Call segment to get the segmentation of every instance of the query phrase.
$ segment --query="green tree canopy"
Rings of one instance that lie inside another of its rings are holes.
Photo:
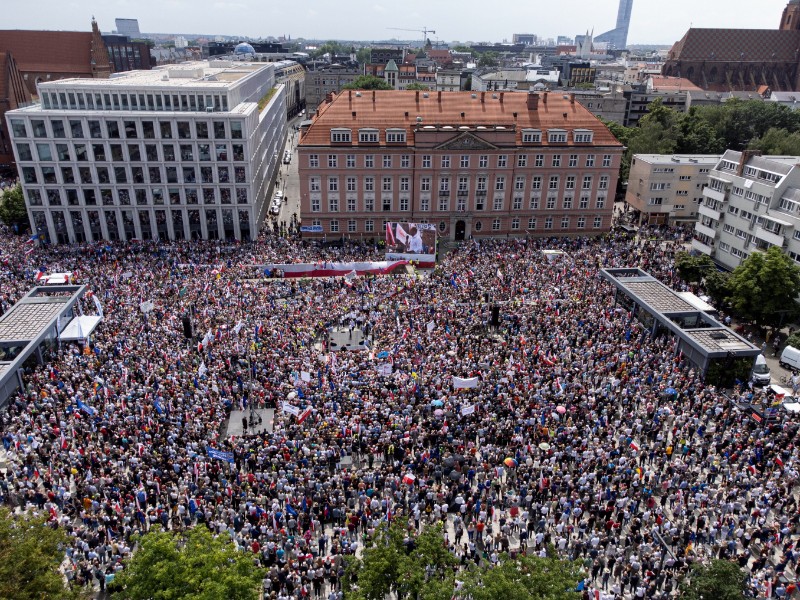
[[[796,156],[800,155],[800,132],[795,132],[791,133],[785,129],[770,128],[764,135],[753,139],[748,147],[751,149],[759,150],[766,155],[792,155]]]
[[[708,564],[695,563],[681,586],[681,593],[680,597],[684,600],[694,600],[707,599],[720,600],[740,600],[745,597],[746,585],[746,573],[734,562],[722,560],[713,560]]]
[[[411,90],[428,91],[430,90],[429,86],[416,82],[413,83],[406,86],[406,90]]]
[[[112,585],[115,598],[122,600],[213,600],[221,598],[232,600],[257,600],[264,572],[256,567],[252,557],[249,553],[237,551],[230,539],[226,537],[214,537],[207,528],[200,526],[182,533],[168,532],[155,529],[143,536],[139,547]]]
[[[494,67],[498,66],[499,62],[499,53],[492,51],[486,51],[488,52],[481,53],[477,63],[479,67]]]
[[[675,259],[675,266],[681,278],[688,283],[700,283],[708,271],[717,269],[713,261],[708,255],[702,254],[694,256],[686,252],[679,252]]]
[[[358,77],[350,83],[344,86],[343,89],[366,90],[389,90],[393,89],[384,79],[371,75],[363,75]]]
[[[798,311],[797,297],[800,292],[800,268],[779,248],[773,245],[766,253],[754,252],[733,271],[728,283],[729,295],[728,300],[738,315],[759,325],[775,327],[796,315]]]
[[[18,185],[5,191],[0,199],[0,220],[10,226],[16,224],[25,227],[28,223],[28,217],[21,185]]]
[[[64,531],[47,525],[47,517],[36,517],[29,513],[13,514],[4,506],[0,510],[0,598],[13,598],[19,600],[32,600],[74,598],[82,597],[80,593],[66,589],[64,578],[58,569],[63,559],[68,540]]]

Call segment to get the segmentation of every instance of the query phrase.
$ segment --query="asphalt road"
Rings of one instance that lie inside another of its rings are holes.
[[[306,117],[298,117],[289,121],[289,132],[286,145],[284,150],[290,151],[292,156],[290,164],[283,164],[283,150],[281,154],[281,165],[278,177],[280,189],[284,192],[285,200],[277,217],[272,217],[279,225],[283,221],[287,227],[291,222],[293,214],[300,219],[300,189],[298,172],[297,145],[299,133],[293,129]]]

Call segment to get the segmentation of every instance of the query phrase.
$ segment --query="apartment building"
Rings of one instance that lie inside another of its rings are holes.
[[[710,171],[718,164],[721,155],[665,155],[637,154],[632,158],[625,201],[627,205],[626,210],[632,210],[639,224],[667,224],[671,225],[697,221],[698,207],[703,201],[703,191],[707,185]]]
[[[763,157],[753,152],[737,152],[728,150],[709,173],[709,182],[704,191],[703,203],[699,208],[699,218],[692,243],[694,249],[709,255],[718,263],[728,269],[735,269],[751,252],[766,251],[772,246],[778,246],[788,253],[796,262],[800,261],[800,157]]]
[[[357,64],[346,65],[332,64],[311,64],[305,75],[305,103],[311,113],[315,110],[328,94],[340,92],[344,86],[350,84],[364,74]]]
[[[571,96],[562,94],[453,92],[373,91],[348,90],[323,103],[312,123],[301,131],[299,146],[299,172],[303,224],[318,228],[317,237],[360,236],[364,238],[381,237],[386,222],[399,221],[435,224],[441,238],[457,241],[475,237],[599,234],[609,230],[619,166],[623,148],[604,125]]]
[[[65,243],[99,240],[162,239],[248,239],[254,237],[265,217],[287,133],[284,86],[275,86],[274,64],[214,61],[213,66],[206,62],[188,63],[177,67],[125,73],[108,79],[70,79],[38,84],[39,104],[11,111],[6,115],[19,174],[33,230],[52,242]]]

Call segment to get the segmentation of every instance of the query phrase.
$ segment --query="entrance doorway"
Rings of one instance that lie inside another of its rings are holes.
[[[463,241],[465,238],[465,231],[466,227],[465,222],[466,221],[460,220],[456,222],[455,231],[455,241]]]

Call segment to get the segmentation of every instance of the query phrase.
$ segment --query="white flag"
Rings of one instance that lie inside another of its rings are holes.
[[[475,413],[476,407],[474,404],[472,405],[461,408],[461,413],[464,417],[465,416]]]
[[[345,285],[352,286],[354,282],[357,277],[358,276],[356,270],[353,270],[349,272],[344,276]]]
[[[310,382],[311,380],[311,375],[310,373],[305,371],[301,371],[300,378],[303,382]]]
[[[243,321],[239,321],[235,327],[233,329],[234,333],[238,335],[240,331],[244,325],[244,323]]]
[[[427,323],[427,332],[430,333],[434,331],[435,327],[435,322],[433,321],[431,321]]]
[[[479,377],[467,378],[460,378],[453,375],[453,389],[470,389],[478,387]]]
[[[103,317],[104,315],[102,307],[100,302],[96,294],[93,294],[92,297],[98,313],[98,316]]]
[[[201,364],[198,369],[198,374],[201,378],[208,370],[206,366],[202,360]]]

